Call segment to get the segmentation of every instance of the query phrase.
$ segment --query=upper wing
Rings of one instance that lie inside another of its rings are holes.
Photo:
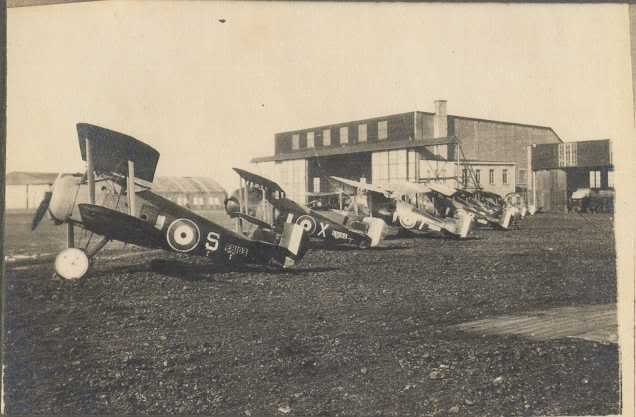
[[[263,187],[268,189],[273,192],[276,191],[284,192],[280,186],[275,182],[259,175],[237,168],[232,169],[242,178],[246,181],[249,182],[260,185]]]
[[[457,189],[452,187],[432,182],[427,184],[428,187],[432,190],[449,197],[456,193]]]
[[[360,182],[340,177],[334,176],[330,176],[330,178],[341,183],[346,185],[357,189],[375,192],[384,194],[391,193],[393,191],[389,188],[364,182]]]
[[[152,147],[130,136],[94,125],[83,123],[77,123],[77,129],[82,160],[87,161],[87,139],[90,140],[90,151],[92,155],[95,171],[100,173],[115,174],[122,176],[128,176],[128,160],[135,162],[135,177],[152,184],[160,153]]]
[[[431,189],[428,185],[420,183],[415,183],[404,181],[400,182],[397,182],[387,185],[387,188],[391,189],[393,194],[397,194],[401,195],[408,194],[415,194],[426,193],[431,191]]]

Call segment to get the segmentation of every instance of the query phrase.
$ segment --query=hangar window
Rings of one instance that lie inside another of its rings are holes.
[[[508,171],[507,169],[503,169],[502,172],[502,184],[507,185],[508,183]]]
[[[208,197],[208,204],[212,206],[216,206],[220,205],[219,198],[217,197]]]
[[[490,169],[489,172],[489,183],[490,185],[494,185],[495,183],[495,171],[494,169]]]
[[[469,176],[467,167],[462,170],[462,177],[461,181],[463,186],[465,187],[468,186],[468,178]]]
[[[608,188],[614,188],[614,171],[608,171]]]
[[[518,184],[527,184],[527,170],[525,169],[519,169],[519,173]]]
[[[365,124],[362,124],[358,125],[358,143],[367,142],[367,125]]]
[[[319,193],[320,191],[320,177],[314,177],[313,180],[313,192],[315,193]]]
[[[590,188],[601,188],[601,172],[599,171],[590,171],[589,176],[589,180]]]
[[[314,146],[314,132],[308,132],[307,134],[307,138],[306,147],[309,148],[313,148]]]
[[[348,134],[349,132],[349,128],[345,126],[346,127],[341,127],[339,131],[340,133],[340,144],[348,144],[349,140]]]
[[[323,146],[330,146],[331,144],[331,133],[330,129],[324,129],[322,134],[323,136]]]
[[[475,180],[476,184],[474,185],[479,186],[480,184],[480,169],[476,169],[475,172]]]
[[[388,138],[388,123],[385,119],[385,121],[379,121],[378,124],[378,140],[384,140]]]
[[[300,135],[298,134],[293,134],[292,137],[292,150],[298,150],[300,146]]]

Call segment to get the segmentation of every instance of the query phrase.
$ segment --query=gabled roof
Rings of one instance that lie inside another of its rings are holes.
[[[213,179],[206,177],[157,177],[153,183],[152,188],[152,192],[163,193],[171,192],[180,193],[225,193],[225,190]]]
[[[523,127],[528,127],[547,130],[551,131],[556,137],[560,142],[563,142],[559,135],[554,131],[552,127],[540,125],[529,124],[513,122],[504,121],[488,119],[472,117],[465,116],[453,115],[449,114],[448,117],[449,118],[468,120],[476,121],[481,122],[486,122],[500,124],[516,126]],[[430,114],[429,112],[425,114]]]

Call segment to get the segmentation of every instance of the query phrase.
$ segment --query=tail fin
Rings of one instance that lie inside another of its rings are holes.
[[[279,245],[279,247],[283,256],[283,267],[285,268],[293,266],[303,258],[306,252],[309,239],[307,234],[302,226],[292,223],[285,223],[283,233]]]
[[[512,217],[514,211],[514,207],[506,207],[500,219],[499,224],[503,229],[509,229]]]
[[[457,228],[456,226],[457,235],[461,238],[466,238],[472,228],[474,218],[474,214],[471,213],[465,210],[457,210]]]
[[[368,217],[364,217],[363,221],[368,224],[368,229],[366,233],[371,240],[370,247],[374,247],[378,245],[382,239],[384,231],[386,224],[382,219],[378,218]]]

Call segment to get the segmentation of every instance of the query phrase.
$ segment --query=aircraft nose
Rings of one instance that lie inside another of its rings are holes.
[[[80,183],[80,179],[72,176],[58,176],[53,185],[53,190],[49,208],[49,212],[54,221],[58,224],[67,221],[72,214],[75,196],[77,195],[77,188]]]

